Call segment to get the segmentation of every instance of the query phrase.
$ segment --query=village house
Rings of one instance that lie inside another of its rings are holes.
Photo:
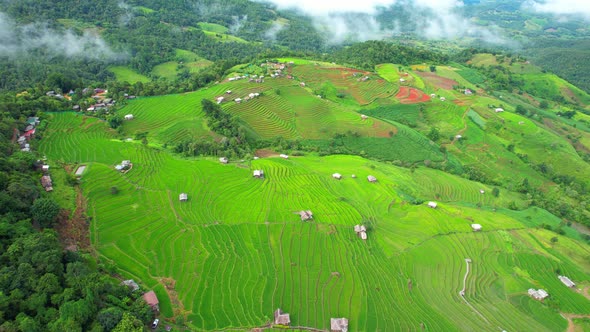
[[[363,114],[361,114],[361,119],[364,120],[368,119],[368,116],[367,116]]]
[[[437,94],[434,93],[430,94],[431,99],[432,98],[435,98],[437,96],[435,95]]]
[[[259,178],[259,179],[264,177],[264,173],[263,170],[254,170],[253,173],[253,177],[258,178]]]
[[[135,117],[131,114],[128,114],[124,116],[124,119],[127,120],[133,120],[134,118]]]
[[[122,172],[131,168],[132,164],[130,160],[124,160],[121,162],[122,163],[115,166],[115,169]]]
[[[471,226],[474,232],[481,231],[482,227],[480,224],[471,224]]]
[[[331,175],[333,176],[332,177],[335,179],[336,179],[340,180],[342,177],[343,176],[339,173],[335,173]]]
[[[372,183],[377,182],[376,176],[375,178],[373,175],[369,175],[367,178],[368,181]]]
[[[285,154],[281,154],[279,155],[281,158],[288,159],[289,157],[289,156]]]
[[[239,104],[240,102],[241,104],[242,100],[241,98],[238,98],[234,99],[235,102]]]
[[[278,308],[274,313],[274,324],[277,325],[289,325],[290,323],[290,315],[287,313],[282,312],[280,308]]]
[[[153,311],[159,311],[159,302],[157,297],[154,291],[150,291],[148,292],[143,294],[143,296],[142,296],[145,302],[151,307]]]
[[[399,81],[402,83],[406,81],[404,78],[400,78]]]
[[[42,165],[41,168],[44,173],[47,173],[49,170],[50,166],[48,165]]]
[[[433,208],[433,209],[437,208],[437,203],[433,201],[429,201],[431,202],[428,202],[428,207]]]
[[[558,276],[559,280],[565,285],[570,288],[574,288],[576,286],[574,282],[567,277],[565,276]]]
[[[541,289],[536,290],[531,288],[531,289],[528,290],[528,294],[532,297],[537,300],[542,300],[549,296],[549,295],[545,290]]]
[[[226,99],[222,96],[218,97],[216,99],[217,104],[220,104]]]
[[[72,108],[72,110],[77,111],[81,110],[80,109],[80,105],[74,105]]]
[[[504,109],[502,108],[496,108],[495,111],[497,113],[504,112]]]
[[[485,194],[485,190],[484,189],[480,189],[479,193],[480,191],[480,194]]]
[[[303,210],[295,213],[298,214],[299,214],[301,218],[301,221],[306,221],[312,219],[313,219],[313,214],[311,210]]]
[[[130,280],[125,280],[121,282],[121,285],[124,285],[128,287],[133,291],[139,290],[140,287],[139,286],[133,279],[128,279]]]
[[[440,97],[440,101],[444,101],[442,102],[446,101],[446,98],[445,97]]]
[[[45,192],[49,192],[53,191],[52,185],[52,181],[49,175],[44,175],[41,177],[41,181],[42,187],[47,191]]]
[[[307,85],[303,82],[301,82],[300,85],[301,87],[305,87]]]
[[[186,202],[188,199],[188,194],[185,193],[181,193],[179,196],[179,200],[182,202]]]
[[[220,157],[222,158],[219,158],[219,162],[225,164],[229,163],[228,162],[228,158],[224,157]]]
[[[462,135],[459,135],[459,134],[455,136],[455,140],[456,138],[458,140],[462,138]]]
[[[347,332],[348,330],[348,319],[346,318],[331,318],[330,327],[331,332]]]
[[[227,89],[226,94],[231,94],[232,92],[232,90],[228,90]]]
[[[464,94],[467,95],[471,95],[474,93],[469,89],[465,89]]]
[[[352,174],[351,176],[352,178],[356,178],[358,177],[354,174]]]

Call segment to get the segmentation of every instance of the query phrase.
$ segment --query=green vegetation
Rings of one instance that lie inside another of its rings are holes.
[[[109,68],[109,71],[113,73],[118,81],[125,82],[133,83],[140,82],[145,83],[150,81],[150,78],[140,74],[129,68],[124,66],[113,66]]]

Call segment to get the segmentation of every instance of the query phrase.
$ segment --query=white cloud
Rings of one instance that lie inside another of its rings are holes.
[[[558,15],[570,15],[582,17],[590,21],[590,5],[587,0],[546,0],[542,1],[534,0],[530,0],[523,3],[523,8],[543,13],[548,13]]]
[[[69,57],[100,58],[113,58],[122,57],[122,55],[114,53],[104,40],[96,32],[86,31],[81,35],[76,34],[69,30],[63,31],[59,31],[49,28],[46,24],[37,23],[24,25],[20,25],[4,13],[0,12],[0,56],[19,56],[31,51],[39,49],[43,50],[49,55],[61,55]]]
[[[357,40],[380,39],[385,35],[392,35],[402,28],[400,21],[395,21],[390,24],[395,29],[384,29],[375,18],[383,8],[395,5],[403,7],[406,11],[405,15],[411,16],[411,21],[416,23],[415,33],[428,39],[451,39],[469,36],[485,40],[492,43],[505,43],[504,39],[495,32],[475,25],[458,13],[458,9],[464,5],[462,0],[342,0],[337,3],[331,1],[313,0],[268,0],[280,9],[296,9],[312,17],[316,26],[319,30],[327,33],[329,42],[338,43],[349,39]],[[349,15],[352,13],[359,14],[354,16]]]

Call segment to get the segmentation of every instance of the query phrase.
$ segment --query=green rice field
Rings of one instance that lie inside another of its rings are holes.
[[[505,191],[499,198],[492,197],[490,187],[431,169],[419,168],[414,171],[353,156],[266,158],[243,163],[219,164],[214,158],[180,159],[165,150],[118,140],[102,121],[70,113],[54,113],[40,149],[52,160],[89,165],[80,182],[89,203],[92,240],[103,259],[115,261],[123,276],[141,281],[143,288],[157,291],[163,318],[185,317],[185,324],[194,330],[246,330],[267,324],[277,306],[291,314],[292,325],[328,329],[330,317],[347,317],[353,331],[421,330],[441,331],[498,329],[552,331],[565,329],[568,322],[547,304],[530,299],[525,292],[532,287],[546,289],[564,313],[583,314],[590,312],[590,301],[581,294],[564,286],[557,278],[556,269],[576,280],[585,280],[590,272],[590,247],[560,235],[558,245],[548,241],[555,233],[531,227],[553,217],[539,210],[517,213],[505,209],[509,202],[522,200],[520,194]],[[145,105],[136,109],[137,118],[126,124],[158,131],[157,117],[149,117],[150,109]],[[114,165],[124,158],[133,161],[133,168],[125,174],[114,171]],[[369,224],[368,240],[363,241],[353,231],[354,224]],[[459,296],[466,268],[465,258],[472,259],[471,271],[466,280],[465,301]],[[310,208],[314,214],[314,221],[302,222],[294,212]],[[437,209],[411,203],[416,199],[439,202]],[[252,178],[253,169],[264,169],[265,179]],[[166,290],[163,281],[172,279],[175,283],[174,293]],[[484,231],[474,234],[469,224],[480,223]],[[179,193],[188,193],[188,202],[178,202]],[[188,117],[192,112],[189,106],[177,116]],[[334,171],[343,174],[342,181],[331,178]],[[370,184],[365,178],[373,174],[379,181]],[[120,191],[114,196],[109,189],[115,185]],[[150,103],[150,97],[136,102]]]
[[[250,331],[268,326],[277,307],[290,314],[292,330],[329,330],[331,317],[348,317],[350,331],[567,331],[569,316],[578,332],[587,329],[590,310],[590,247],[580,233],[556,216],[533,204],[531,195],[516,191],[524,176],[531,185],[548,191],[556,185],[532,166],[540,163],[585,181],[590,178],[590,166],[563,133],[576,133],[555,115],[542,121],[515,114],[516,96],[468,95],[438,87],[436,100],[404,105],[394,99],[399,87],[396,65],[378,65],[377,74],[309,60],[289,58],[284,77],[270,78],[263,66],[235,66],[220,82],[191,93],[131,99],[116,115],[134,114],[115,131],[105,121],[75,112],[48,113],[48,125],[36,149],[55,165],[87,165],[79,184],[88,202],[91,239],[101,260],[116,264],[120,277],[138,280],[143,290],[154,290],[159,298],[162,321],[194,331]],[[283,138],[300,142],[302,151],[272,151],[221,164],[218,156],[187,158],[172,153],[170,147],[190,139],[221,140],[207,126],[200,103],[204,99],[215,101],[221,96],[220,108],[239,119],[253,139]],[[479,77],[467,68],[441,68],[439,74],[463,83],[478,84]],[[410,72],[406,84],[431,93],[433,85]],[[192,62],[203,60],[187,50],[177,50],[177,61]],[[541,302],[527,295],[528,288],[544,289],[551,295]],[[262,73],[268,77],[260,83],[228,78]],[[367,226],[367,240],[362,240],[353,230],[358,223]],[[123,174],[114,169],[123,160],[131,160],[132,168]],[[578,285],[568,289],[556,276],[566,275]],[[297,211],[312,210],[314,219],[302,222]],[[64,192],[63,206],[75,205],[72,192]],[[467,168],[481,175],[482,182],[468,180]],[[496,61],[491,55],[477,58],[478,64]],[[439,137],[427,138],[432,127],[438,129]],[[253,170],[264,170],[263,179],[253,177]],[[179,201],[180,193],[188,194],[188,202]],[[546,228],[563,228],[563,236]],[[481,224],[482,230],[475,233],[471,224]],[[586,144],[589,138],[580,134],[580,144]],[[145,134],[147,145],[135,138]],[[277,154],[294,152],[286,159]],[[260,96],[244,101],[250,93]],[[65,170],[55,176],[66,178]],[[369,174],[378,181],[368,182]],[[505,112],[494,112],[501,105]]]

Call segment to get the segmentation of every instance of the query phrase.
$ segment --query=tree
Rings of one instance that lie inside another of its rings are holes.
[[[527,115],[528,111],[521,105],[517,105],[515,110],[516,112],[517,113],[523,115]]]
[[[436,66],[434,65],[430,65],[429,69],[430,69],[431,72],[436,72]]]
[[[143,324],[139,320],[129,313],[125,312],[122,317],[120,321],[112,331],[115,332],[142,332],[143,330]]]
[[[500,192],[500,190],[496,187],[495,186],[492,190],[492,194],[494,197],[498,197]]]
[[[440,138],[440,133],[438,129],[434,127],[432,127],[430,131],[427,135],[427,137],[431,140],[435,142]]]
[[[60,206],[52,199],[46,198],[41,198],[36,200],[35,200],[31,208],[31,212],[33,219],[39,223],[44,228],[48,227],[52,227],[60,210]]]
[[[112,186],[110,190],[111,194],[114,195],[118,194],[119,192],[119,190],[117,186]]]
[[[552,244],[554,244],[558,242],[558,237],[552,237],[550,240]]]
[[[110,307],[99,312],[97,316],[97,320],[104,329],[106,331],[110,331],[116,327],[121,320],[123,316],[123,310],[117,307]]]

